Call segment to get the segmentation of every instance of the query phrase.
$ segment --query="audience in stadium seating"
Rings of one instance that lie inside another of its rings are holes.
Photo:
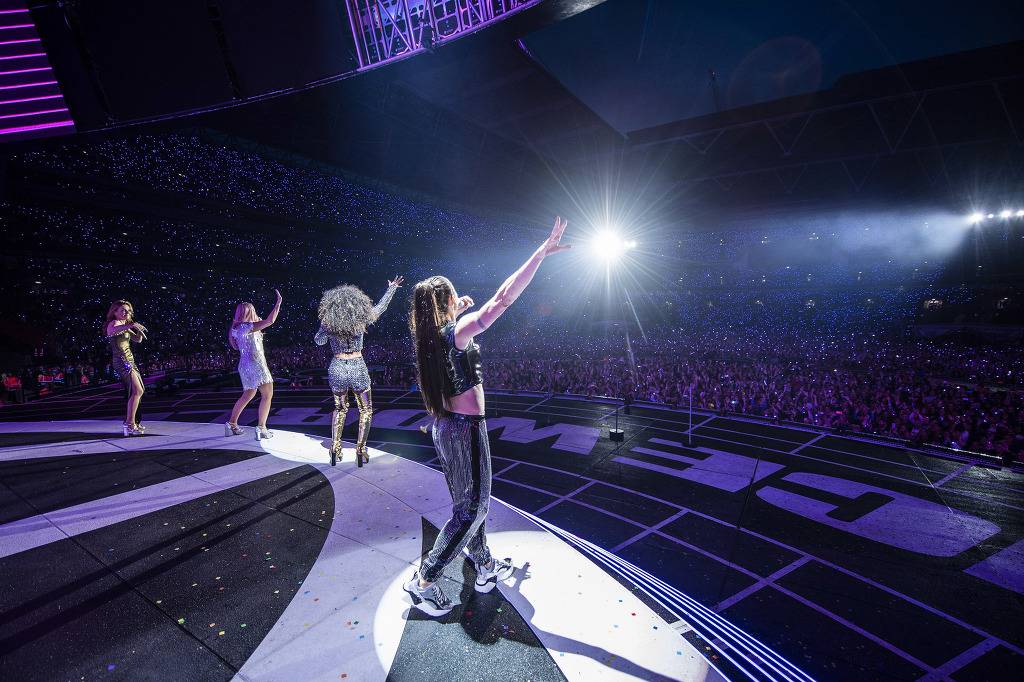
[[[530,228],[509,220],[488,220],[407,197],[312,167],[293,167],[185,133],[161,136],[134,136],[27,152],[14,159],[7,173],[51,177],[54,191],[91,199],[86,203],[9,200],[0,204],[13,243],[33,244],[33,249],[11,255],[8,270],[24,303],[2,302],[3,314],[46,351],[38,361],[6,364],[3,401],[11,403],[111,378],[109,356],[99,330],[109,300],[127,297],[150,332],[135,353],[144,372],[231,372],[238,360],[223,342],[235,296],[266,305],[275,287],[291,302],[265,340],[274,376],[295,389],[318,381],[326,350],[311,344],[320,292],[344,280],[358,284],[374,297],[399,272],[412,282],[440,271],[450,274],[480,302],[507,268],[508,254],[533,242]],[[910,323],[1019,323],[1021,298],[1011,289],[942,285],[939,262],[845,257],[789,264],[778,258],[799,246],[806,251],[849,239],[840,232],[812,232],[790,225],[755,231],[694,232],[678,239],[679,255],[693,265],[635,297],[643,332],[631,320],[597,321],[578,314],[591,306],[564,273],[537,284],[487,341],[485,374],[488,387],[631,399],[687,407],[735,413],[1020,458],[1024,449],[1024,364],[1018,342],[991,343],[965,338],[927,340],[907,332]],[[407,330],[400,315],[383,319],[366,354],[378,386],[411,386],[415,380]],[[423,257],[417,243],[440,239],[488,243],[477,262],[450,263]],[[174,199],[181,211],[153,211],[151,194]],[[348,233],[382,235],[383,243],[337,238]]]

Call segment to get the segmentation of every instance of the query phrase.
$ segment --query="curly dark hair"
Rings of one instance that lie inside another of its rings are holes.
[[[329,333],[344,338],[350,338],[363,333],[368,325],[376,321],[371,300],[359,287],[352,285],[341,285],[324,292],[319,305],[318,313],[322,326]]]

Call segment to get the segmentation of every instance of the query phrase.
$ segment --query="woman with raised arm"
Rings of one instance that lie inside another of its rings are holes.
[[[570,248],[559,243],[567,223],[558,217],[549,236],[523,265],[507,278],[491,299],[475,312],[465,313],[473,304],[471,297],[459,295],[446,277],[434,276],[415,285],[409,323],[416,351],[418,385],[427,411],[433,416],[432,438],[453,498],[452,516],[442,528],[432,549],[404,588],[412,597],[415,606],[429,615],[442,616],[452,609],[452,603],[437,582],[445,566],[467,549],[476,571],[475,590],[489,593],[500,580],[509,579],[514,569],[510,559],[496,559],[490,555],[484,529],[491,489],[491,468],[479,347],[474,339],[488,329],[522,293],[546,256]]]
[[[359,412],[359,423],[356,447],[356,460],[359,467],[369,460],[367,443],[372,417],[371,385],[368,369],[362,356],[363,339],[367,326],[374,323],[386,310],[395,293],[405,279],[401,276],[389,281],[386,292],[377,304],[373,305],[369,297],[355,285],[341,285],[325,292],[319,305],[318,313],[321,325],[314,338],[316,345],[330,344],[334,356],[328,368],[328,380],[334,399],[335,406],[332,424],[331,466],[335,466],[342,455],[341,443],[348,407],[348,394],[351,389],[355,397]]]
[[[137,412],[144,390],[144,386],[130,346],[130,342],[140,342],[146,339],[146,328],[134,320],[134,311],[131,303],[124,300],[116,300],[111,303],[106,318],[104,333],[111,345],[112,357],[112,369],[125,387],[127,398],[126,416],[123,425],[123,436],[143,435],[145,428],[137,422]]]
[[[263,319],[258,316],[252,303],[240,302],[236,306],[228,337],[231,347],[240,352],[238,370],[243,390],[241,395],[233,407],[229,420],[225,425],[225,436],[240,435],[244,433],[237,423],[243,410],[259,391],[261,398],[258,410],[258,424],[255,434],[257,440],[271,438],[274,434],[266,428],[273,395],[273,379],[266,362],[263,344],[263,330],[276,322],[282,303],[282,297],[279,291],[275,289],[276,301],[267,318]]]

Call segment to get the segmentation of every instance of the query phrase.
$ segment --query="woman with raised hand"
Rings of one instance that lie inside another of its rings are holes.
[[[475,304],[469,296],[460,296],[446,277],[434,276],[415,285],[409,323],[416,351],[418,385],[427,411],[433,416],[432,438],[453,498],[452,516],[442,528],[432,549],[404,588],[412,597],[415,606],[429,615],[442,616],[452,609],[452,602],[436,582],[446,565],[467,549],[477,573],[475,590],[488,593],[497,583],[510,577],[514,569],[510,559],[496,559],[490,555],[484,529],[491,489],[491,467],[479,346],[474,339],[484,333],[524,291],[546,256],[571,248],[560,243],[567,222],[558,217],[550,234],[521,267],[508,277],[491,298],[475,312],[466,313]]]
[[[126,416],[123,425],[123,436],[143,435],[145,428],[137,422],[137,411],[144,392],[144,386],[130,346],[130,342],[140,342],[146,339],[146,328],[134,320],[133,304],[125,300],[116,300],[111,303],[106,318],[104,333],[111,346],[112,358],[112,369],[125,387],[127,398]]]
[[[237,423],[242,412],[259,391],[261,398],[258,410],[258,425],[255,431],[255,436],[257,440],[273,437],[273,433],[266,428],[273,395],[273,378],[267,365],[263,345],[263,330],[275,323],[279,314],[282,302],[282,297],[279,291],[275,289],[276,301],[271,311],[265,319],[259,317],[253,304],[248,302],[240,302],[236,306],[228,337],[231,347],[240,353],[238,368],[243,390],[233,408],[229,419],[225,426],[225,436],[240,435],[244,433]]]
[[[359,423],[356,447],[356,460],[359,467],[369,460],[367,443],[372,417],[372,401],[370,376],[362,355],[364,334],[368,325],[372,324],[385,312],[395,293],[405,279],[400,276],[388,281],[387,291],[375,306],[361,289],[353,285],[341,285],[324,292],[318,310],[321,325],[314,338],[316,345],[330,344],[334,356],[328,368],[328,381],[333,395],[335,407],[332,422],[331,467],[342,457],[341,440],[348,409],[348,392],[353,392],[359,411]]]

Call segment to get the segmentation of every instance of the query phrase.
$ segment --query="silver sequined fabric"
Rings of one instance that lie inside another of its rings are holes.
[[[244,390],[256,390],[261,384],[272,383],[273,379],[266,362],[263,345],[263,335],[260,331],[252,332],[253,323],[241,323],[232,329],[231,333],[240,352],[238,370],[242,385]]]
[[[342,394],[351,389],[358,393],[366,391],[370,386],[370,378],[366,364],[361,356],[349,359],[333,358],[328,368],[328,382],[333,393]],[[363,348],[363,333],[353,337],[341,337],[329,333],[322,326],[315,335],[314,342],[318,345],[329,344],[333,353],[350,353],[361,352]],[[374,319],[379,318],[386,310],[398,287],[392,284],[374,307],[373,312]]]
[[[366,391],[370,386],[370,378],[365,361],[360,357],[350,359],[344,359],[334,358],[328,368],[328,382],[334,394],[343,394],[349,389],[353,389],[357,394]]]
[[[492,485],[491,460],[486,422],[483,418],[452,413],[434,420],[432,431],[433,440],[453,500],[452,515],[442,528],[433,547],[421,564],[420,575],[423,579],[432,582],[438,579],[445,566],[461,555],[462,549],[467,548],[473,561],[480,565],[489,563],[491,556],[487,543],[485,525]]]

